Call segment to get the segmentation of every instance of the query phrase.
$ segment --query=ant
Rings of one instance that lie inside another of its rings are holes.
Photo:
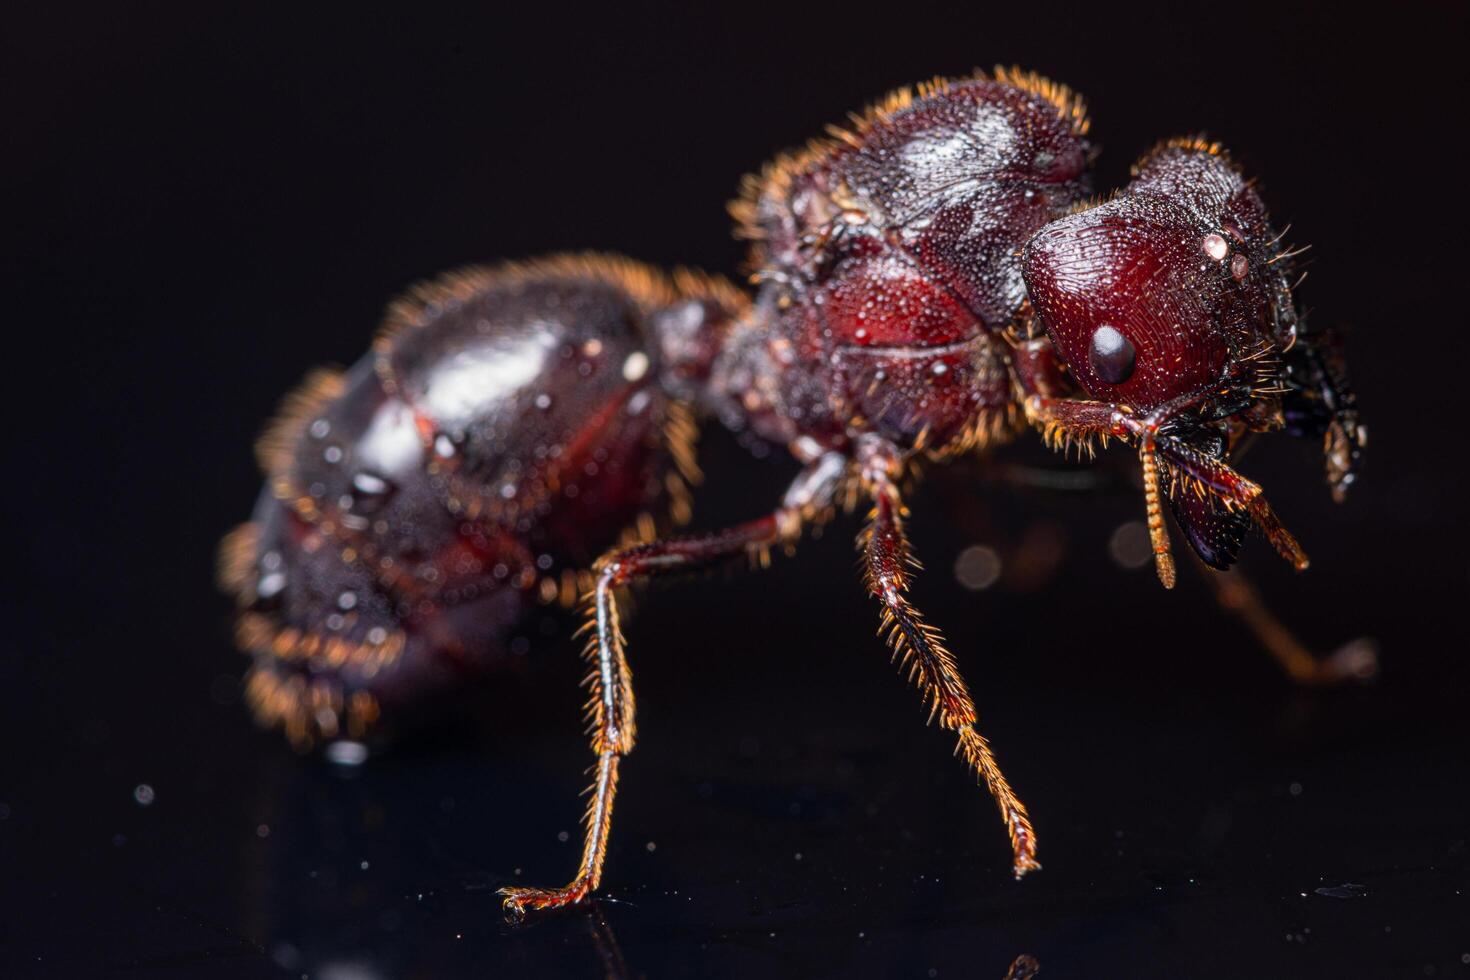
[[[238,644],[255,658],[247,687],[255,715],[299,744],[364,735],[376,721],[503,659],[511,631],[536,602],[582,604],[587,618],[588,719],[596,760],[580,868],[565,887],[503,889],[509,913],[579,904],[600,885],[621,761],[636,741],[634,698],[620,613],[620,591],[643,580],[749,554],[764,560],[840,510],[868,509],[859,543],[867,589],[879,604],[887,645],[1000,808],[1018,877],[1039,867],[1033,823],[976,725],[976,705],[942,636],[907,599],[914,563],[905,529],[908,490],[922,465],[995,446],[1032,427],[1055,449],[1125,443],[1138,455],[1155,568],[1165,588],[1176,580],[1164,507],[1203,564],[1228,570],[1252,527],[1298,570],[1308,559],[1255,484],[1230,466],[1231,452],[1249,435],[1277,430],[1322,441],[1329,487],[1339,501],[1355,477],[1365,439],[1335,334],[1306,325],[1293,296],[1293,259],[1254,185],[1220,145],[1196,137],[1164,141],[1135,164],[1129,185],[1106,200],[1089,199],[1089,122],[1082,100],[1066,87],[1014,68],[906,87],[748,179],[731,211],[751,250],[753,298],[720,279],[684,270],[667,275],[626,259],[585,254],[450,273],[394,302],[369,355],[344,373],[317,373],[291,398],[258,447],[268,480],[252,519],[224,542],[221,579],[239,601]],[[757,451],[784,446],[803,469],[766,514],[711,533],[669,536],[688,517],[697,419],[716,419]],[[1313,659],[1238,579],[1220,593],[1300,682],[1328,683],[1372,673],[1371,650]]]

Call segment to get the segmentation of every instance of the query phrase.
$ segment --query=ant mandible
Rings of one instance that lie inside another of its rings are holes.
[[[578,904],[600,884],[621,759],[635,744],[634,699],[619,611],[619,591],[642,580],[795,544],[805,530],[861,503],[870,509],[858,547],[890,648],[1000,808],[1018,877],[1039,867],[1032,821],[976,726],[975,702],[940,634],[911,604],[905,493],[919,465],[998,445],[1031,426],[1056,448],[1119,440],[1138,453],[1155,566],[1166,588],[1176,581],[1163,505],[1203,563],[1227,570],[1252,526],[1299,570],[1308,560],[1254,484],[1229,465],[1231,451],[1246,434],[1278,430],[1323,440],[1328,483],[1339,500],[1354,477],[1365,438],[1334,334],[1306,326],[1293,297],[1292,260],[1255,187],[1219,145],[1194,137],[1163,142],[1134,165],[1132,182],[1105,202],[1089,201],[1090,126],[1082,101],[1066,87],[1012,68],[903,89],[747,180],[731,211],[752,249],[754,299],[719,279],[682,270],[669,276],[622,258],[582,255],[452,273],[394,303],[371,353],[345,373],[318,373],[290,399],[258,448],[268,480],[252,519],[222,546],[222,580],[238,601],[237,641],[255,660],[246,690],[257,717],[301,744],[365,734],[376,723],[502,658],[514,629],[537,601],[585,604],[591,741],[597,760],[580,867],[566,887],[503,889],[509,912]],[[713,533],[671,537],[652,513],[687,521],[696,418],[716,419],[756,447],[785,447],[803,466],[780,502],[765,515]],[[1307,653],[1239,581],[1220,590],[1297,680],[1321,684],[1372,672],[1372,653],[1361,647],[1322,661]]]

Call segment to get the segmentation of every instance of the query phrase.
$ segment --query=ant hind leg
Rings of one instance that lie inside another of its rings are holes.
[[[500,890],[506,912],[517,917],[527,912],[560,908],[581,903],[599,886],[604,863],[621,757],[631,751],[635,740],[634,699],[616,593],[619,588],[661,574],[693,570],[739,554],[763,555],[772,546],[795,543],[805,522],[828,507],[846,463],[838,454],[825,454],[806,468],[789,490],[782,506],[766,516],[713,533],[644,543],[608,553],[595,564],[595,586],[587,597],[587,658],[592,665],[587,678],[589,734],[597,760],[586,816],[583,854],[575,878],[562,888],[509,887]]]

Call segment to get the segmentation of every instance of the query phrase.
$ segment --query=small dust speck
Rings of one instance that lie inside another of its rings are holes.
[[[961,551],[956,559],[954,567],[955,578],[964,587],[972,591],[983,591],[996,583],[1000,576],[1002,568],[1001,558],[995,550],[983,545],[972,545]]]
[[[656,842],[652,841],[648,841],[645,846],[647,852],[652,853],[656,851],[657,847]]]
[[[569,832],[563,830],[558,833],[557,836],[558,841],[563,843],[567,842],[570,838]]]
[[[370,865],[370,861],[364,860],[360,862],[360,869],[365,871],[369,869]]]
[[[794,860],[798,862],[802,861],[804,855],[800,852],[796,852],[794,855]]]
[[[262,823],[257,826],[256,831],[257,837],[264,839],[270,836],[270,825]]]
[[[1293,782],[1288,786],[1289,792],[1292,796],[1301,796],[1303,789],[1301,782]]]
[[[1126,569],[1136,569],[1141,568],[1148,563],[1152,556],[1149,534],[1146,525],[1140,521],[1130,521],[1116,528],[1110,538],[1108,547],[1110,555],[1115,563]]]
[[[146,783],[140,783],[135,788],[133,792],[133,798],[138,805],[146,807],[152,804],[156,798],[156,794],[154,788],[150,785]]]

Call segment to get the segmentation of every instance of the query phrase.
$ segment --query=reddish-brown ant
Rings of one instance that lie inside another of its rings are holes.
[[[1053,446],[1119,439],[1139,453],[1157,573],[1174,585],[1163,502],[1202,561],[1225,570],[1254,526],[1298,569],[1307,559],[1254,484],[1229,466],[1230,451],[1246,433],[1280,430],[1323,439],[1334,496],[1351,482],[1364,437],[1333,337],[1303,324],[1292,296],[1291,259],[1256,190],[1218,145],[1195,139],[1168,141],[1142,158],[1128,187],[1104,203],[1088,203],[1088,121],[1081,101],[1067,88],[1012,69],[904,89],[750,180],[732,210],[752,249],[754,300],[719,280],[687,272],[666,276],[621,258],[571,257],[450,274],[395,303],[371,354],[346,373],[317,375],[291,400],[260,446],[269,481],[252,520],[225,542],[222,577],[240,603],[239,642],[255,659],[248,687],[255,714],[299,743],[363,734],[375,720],[495,658],[534,601],[586,602],[592,744],[597,760],[581,867],[566,887],[504,889],[511,912],[578,903],[599,885],[621,758],[635,743],[634,703],[619,612],[619,590],[643,579],[795,543],[805,528],[862,502],[871,509],[859,546],[892,651],[1001,809],[1018,876],[1038,867],[1032,822],[976,726],[976,706],[938,632],[912,607],[904,488],[921,463],[997,445],[1031,425]],[[804,467],[775,508],[741,525],[686,537],[659,537],[653,511],[687,519],[694,416],[716,419],[755,445],[786,447]],[[1234,581],[1224,594],[1298,680],[1323,683],[1371,670],[1370,654],[1313,660],[1262,607],[1249,586]]]

